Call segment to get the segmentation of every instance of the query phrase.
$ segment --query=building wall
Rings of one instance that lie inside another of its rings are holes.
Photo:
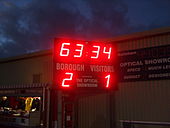
[[[113,93],[112,102],[116,102],[114,103],[109,103],[109,99],[108,94],[98,94],[86,97],[79,97],[79,111],[78,109],[80,119],[79,124],[79,128],[86,128],[99,127],[101,128],[110,127],[113,122],[109,123],[111,122],[107,121],[112,119],[116,121],[117,128],[122,128],[121,120],[138,121],[162,122],[170,122],[170,80],[155,80],[153,81],[148,81],[126,82],[122,82],[118,84],[119,89]],[[154,35],[152,36],[120,41],[114,40],[109,40],[117,43],[118,52],[152,47],[166,45],[170,45],[170,33],[159,35]],[[160,128],[161,126],[136,125],[135,128]],[[85,114],[87,116],[81,116]],[[108,108],[111,106],[112,105],[112,108]],[[111,111],[111,109],[115,109]]]
[[[103,93],[95,94],[95,93],[92,95],[85,95],[81,97],[79,97],[78,104],[78,120],[77,127],[75,128],[110,128],[110,112],[109,105],[110,107],[109,98],[109,94],[107,93]]]
[[[21,58],[20,56],[18,60],[18,57],[9,61],[6,61],[0,62],[0,86],[3,85],[11,85],[11,86],[15,84],[28,84],[33,83],[33,75],[40,75],[40,83],[52,83],[52,56],[50,55],[43,55],[45,56],[31,57],[26,57],[22,59],[20,59]]]
[[[170,122],[170,81],[169,79],[167,80],[161,80],[147,81],[127,82],[123,82],[118,85],[119,87],[119,91],[115,92],[116,94],[116,120],[118,125],[120,126],[120,120],[141,121],[145,121],[166,122]],[[168,33],[163,35],[147,37],[140,39],[131,40],[125,41],[118,43],[118,47],[119,51],[133,50],[136,49],[145,48],[164,45],[170,45],[170,34]],[[151,126],[155,128],[160,127],[161,126]]]
[[[170,34],[168,33],[160,35],[155,35],[148,37],[144,37],[140,39],[133,39],[125,41],[122,41],[118,42],[118,51],[123,51],[137,49],[151,47],[165,45],[170,44]]]

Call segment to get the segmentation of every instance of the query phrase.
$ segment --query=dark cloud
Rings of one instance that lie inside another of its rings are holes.
[[[128,10],[126,5],[120,0],[105,0],[105,2],[102,2],[102,0],[98,0],[94,1],[88,0],[89,5],[91,9],[92,15],[92,20],[87,24],[82,24],[86,26],[89,26],[87,28],[88,34],[90,31],[90,36],[96,38],[106,38],[112,36],[118,35],[123,33],[127,33],[125,32],[128,31],[128,19],[126,16]],[[94,34],[96,35],[93,35]]]
[[[103,3],[103,0],[72,0],[68,1],[58,0],[50,0],[50,2],[45,0],[39,0],[31,1],[21,5],[16,2],[8,1],[4,1],[0,0],[0,6],[3,6],[0,10],[0,45],[1,57],[11,56],[28,52],[36,50],[46,49],[52,47],[52,39],[55,37],[65,37],[79,39],[87,39],[89,40],[98,38],[102,38],[116,35],[122,33],[128,29],[128,21],[126,17],[127,7],[119,0],[105,0]]]
[[[5,7],[9,9],[5,10],[2,10],[1,13],[0,27],[1,33],[0,32],[1,39],[1,43],[0,48],[1,52],[1,56],[9,56],[24,53],[31,50],[48,48],[52,45],[52,41],[53,37],[58,35],[60,31],[60,33],[66,35],[71,35],[71,37],[74,33],[75,24],[74,20],[76,20],[76,16],[80,17],[79,14],[71,13],[70,12],[63,9],[62,9],[58,3],[49,3],[44,1],[38,0],[35,1],[30,3],[26,6],[22,7],[13,6],[7,7]],[[7,2],[3,5],[6,6]]]
[[[143,30],[157,26],[160,22],[160,24],[165,24],[161,19],[158,24],[156,21],[146,25],[139,22],[139,24],[132,23],[136,20],[132,20],[128,17],[129,11],[129,8],[131,12],[133,10],[128,7],[128,3],[122,0],[59,0],[49,0],[51,1],[43,0],[28,0],[24,2],[23,0],[0,0],[0,57],[4,57],[11,56],[37,50],[47,49],[52,47],[53,43],[52,41],[54,37],[65,37],[70,38],[90,40],[102,38],[107,38],[122,34]],[[160,6],[164,9],[164,3]],[[165,17],[168,15],[166,13]],[[168,0],[165,1],[168,3]],[[166,24],[169,24],[167,21]]]

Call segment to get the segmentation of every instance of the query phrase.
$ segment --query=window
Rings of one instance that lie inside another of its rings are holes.
[[[42,74],[33,74],[33,83],[41,83],[41,78]]]

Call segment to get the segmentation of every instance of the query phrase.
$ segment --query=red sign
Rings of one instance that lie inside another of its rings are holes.
[[[115,68],[114,66],[117,58],[116,57],[116,50],[115,46],[111,43],[97,42],[85,41],[71,40],[55,39],[54,44],[54,82],[55,86],[64,89],[83,88],[81,89],[88,88],[100,88],[104,89],[115,88],[115,84],[116,79],[115,72]]]

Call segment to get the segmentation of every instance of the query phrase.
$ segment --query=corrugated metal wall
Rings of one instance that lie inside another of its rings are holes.
[[[132,82],[121,84],[119,86],[119,92],[116,93],[116,109],[117,121],[122,120],[142,121],[147,121],[166,122],[170,122],[170,81],[152,81],[148,82],[136,82],[130,83]]]
[[[116,101],[116,106],[115,115],[118,128],[121,127],[120,120],[126,120],[145,121],[168,122],[170,122],[170,80],[161,80],[157,81],[149,81],[133,82],[119,83],[119,89],[116,93],[115,97]],[[109,128],[110,126],[109,103],[109,99],[108,95],[99,94],[92,96],[79,98],[78,109],[78,128]],[[142,38],[143,39],[130,40],[118,43],[118,51],[124,51],[137,49],[158,46],[170,44],[170,34],[166,34],[162,35],[155,36]],[[139,125],[134,128],[159,128],[162,126],[149,126]]]
[[[120,127],[120,120],[125,120],[146,121],[166,122],[170,122],[170,80],[157,80],[153,81],[132,82],[120,83],[119,86],[119,91],[116,92],[116,120],[118,124],[118,127]],[[170,34],[167,34],[163,35],[156,36],[150,37],[148,37],[136,40],[132,40],[124,42],[118,44],[118,47],[119,51],[123,51],[137,49],[151,47],[165,45],[170,44]],[[149,127],[150,128],[159,128],[162,126],[143,126],[145,125],[136,127],[138,128],[142,127],[145,128]]]
[[[118,44],[118,51],[122,51],[131,50],[143,48],[158,46],[170,44],[170,34],[167,34],[163,35],[149,37],[146,37],[139,39],[124,41],[123,41],[119,43]]]
[[[89,96],[84,96],[80,98],[79,97],[78,104],[78,124],[77,128],[109,128],[110,126],[110,118],[109,101],[109,95],[107,94],[98,94]]]
[[[52,56],[50,55],[46,55],[44,56],[36,57],[20,59],[21,60],[16,60],[4,63],[0,63],[0,85],[6,85],[10,84],[11,85],[20,84],[24,84],[33,83],[33,75],[36,74],[40,74],[41,76],[40,84],[41,83],[52,83],[52,70]]]

